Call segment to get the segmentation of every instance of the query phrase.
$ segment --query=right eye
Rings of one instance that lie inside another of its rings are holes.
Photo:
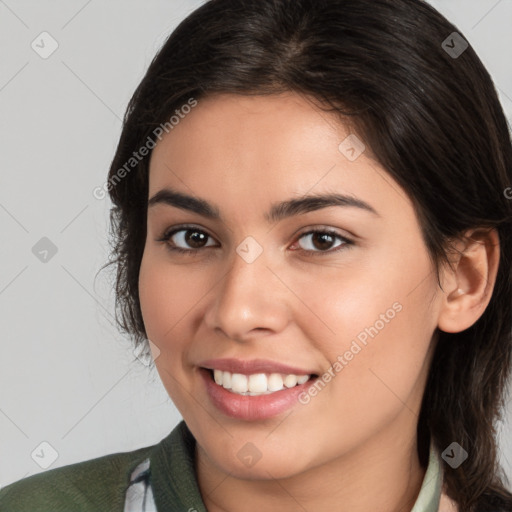
[[[215,244],[208,244],[208,239],[213,240],[213,238],[206,232],[195,227],[185,226],[167,230],[157,241],[164,242],[166,243],[170,251],[175,251],[179,253],[186,253],[191,255],[198,252],[201,249],[208,247],[215,246]]]

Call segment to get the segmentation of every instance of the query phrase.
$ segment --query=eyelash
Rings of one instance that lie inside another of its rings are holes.
[[[302,238],[308,235],[315,234],[325,234],[341,240],[343,243],[335,247],[336,248],[324,251],[316,250],[296,249],[308,257],[315,257],[330,254],[337,253],[338,251],[347,249],[354,245],[353,241],[330,229],[313,229],[299,234],[293,244],[297,242]],[[172,246],[169,242],[172,236],[181,231],[195,231],[206,235],[207,237],[212,238],[207,232],[194,226],[179,226],[167,231],[159,238],[155,241],[162,242],[166,242],[168,250],[174,253],[183,254],[189,256],[195,256],[198,252],[214,246],[195,249],[184,249],[176,246]]]

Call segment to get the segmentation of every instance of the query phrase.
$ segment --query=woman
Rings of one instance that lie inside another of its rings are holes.
[[[1,510],[248,511],[264,510],[415,511],[512,511],[512,497],[498,468],[495,432],[511,367],[512,285],[512,203],[506,193],[512,182],[512,147],[507,124],[489,74],[459,31],[424,1],[411,0],[211,0],[193,13],[174,31],[152,63],[129,104],[120,140],[105,187],[113,202],[112,219],[120,326],[140,345],[151,350],[159,376],[184,419],[160,444],[63,467],[22,480],[0,491]]]

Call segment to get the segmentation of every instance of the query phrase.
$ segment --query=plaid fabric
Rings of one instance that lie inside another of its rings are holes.
[[[147,458],[135,468],[130,477],[130,483],[126,493],[124,512],[157,512],[157,511],[149,478],[150,472],[150,460]]]

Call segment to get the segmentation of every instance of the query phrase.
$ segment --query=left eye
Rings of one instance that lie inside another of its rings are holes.
[[[297,242],[300,246],[300,240],[304,240],[307,242],[301,246],[302,250],[316,252],[329,252],[334,248],[346,245],[350,245],[351,241],[344,237],[332,231],[312,231],[305,233],[298,238]],[[334,246],[336,239],[340,242]]]

